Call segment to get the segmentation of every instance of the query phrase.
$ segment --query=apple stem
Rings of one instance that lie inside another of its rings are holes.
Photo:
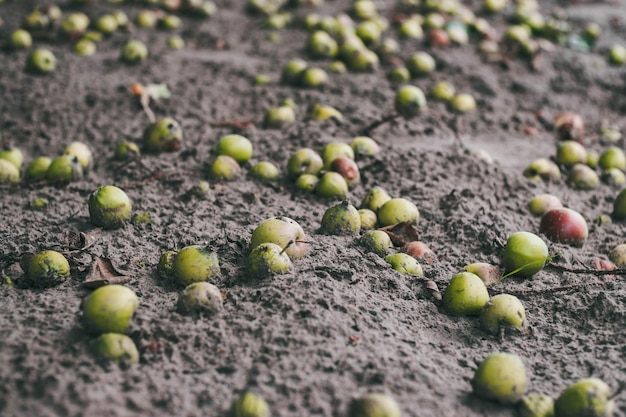
[[[559,253],[554,255],[553,255],[533,261],[526,264],[502,276],[498,281],[499,282],[513,275],[514,275],[524,269],[531,266],[535,266],[545,262],[550,261],[556,257],[560,256],[561,254]]]
[[[280,255],[284,254],[287,249],[291,246],[297,242],[298,241],[290,240],[282,250],[280,253]]]

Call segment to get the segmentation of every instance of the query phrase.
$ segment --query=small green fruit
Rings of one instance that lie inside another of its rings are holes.
[[[529,277],[542,270],[549,255],[547,246],[540,237],[532,233],[522,231],[511,234],[507,241],[503,257],[503,263],[506,274],[521,268],[523,268],[514,274],[521,277]]]
[[[484,0],[484,9],[490,12],[493,13],[501,12],[507,5],[509,0]]]
[[[297,178],[304,174],[311,174],[316,175],[322,169],[324,162],[318,153],[309,148],[304,148],[295,152],[289,159],[287,165],[287,172],[291,178]]]
[[[611,168],[616,168],[622,170],[626,170],[626,155],[622,149],[614,146],[610,147],[601,154],[597,164],[604,170],[607,170]]]
[[[626,175],[623,171],[616,168],[609,168],[602,173],[602,179],[606,184],[613,185],[621,185],[626,183]]]
[[[501,352],[497,352],[492,354],[483,360],[476,371],[473,379],[471,383],[475,394],[482,398],[508,404],[513,404],[521,399],[526,389],[527,380],[525,368],[521,359],[517,355]]]
[[[116,148],[115,153],[115,159],[121,161],[127,161],[136,159],[141,153],[138,145],[133,142],[128,141],[124,141],[119,144]]]
[[[480,322],[483,328],[494,333],[498,332],[503,326],[520,328],[524,325],[525,319],[525,311],[522,303],[517,297],[507,294],[499,294],[492,297],[483,308],[480,314]]]
[[[325,105],[319,103],[315,103],[312,107],[309,113],[309,120],[314,121],[325,121],[330,120],[338,124],[343,120],[343,116],[340,111],[331,106]]]
[[[518,413],[519,417],[555,417],[554,400],[550,396],[542,394],[530,394],[521,399],[518,408]]]
[[[135,225],[151,225],[152,223],[152,218],[150,213],[146,212],[139,212],[141,213],[136,213],[131,217],[130,222]]]
[[[420,215],[418,209],[415,204],[403,198],[394,198],[385,202],[379,209],[377,213],[378,219],[381,226],[388,226],[403,222],[417,223]]]
[[[376,213],[383,205],[391,199],[389,195],[382,187],[378,186],[374,186],[366,193],[361,203],[361,207],[369,209]]]
[[[149,52],[147,46],[143,42],[136,40],[131,40],[126,43],[122,49],[121,54],[121,59],[126,62],[130,64],[134,64],[140,62],[144,60],[148,57]]]
[[[57,61],[55,55],[50,51],[46,49],[36,49],[29,54],[27,58],[26,67],[26,71],[37,74],[47,74],[55,70]]]
[[[162,278],[167,279],[173,277],[173,268],[174,260],[178,252],[170,250],[168,250],[161,255],[159,259],[157,266],[157,272]]]
[[[159,19],[158,24],[160,28],[167,30],[172,30],[176,29],[180,27],[182,23],[182,21],[178,16],[170,14],[168,14]]]
[[[586,165],[581,163],[576,163],[571,169],[568,176],[568,182],[578,189],[585,190],[589,190],[597,188],[601,180],[595,170]]]
[[[437,100],[448,101],[452,100],[455,96],[456,90],[454,86],[450,83],[446,81],[440,81],[432,87],[431,91],[431,95]]]
[[[195,282],[211,281],[218,276],[220,272],[220,267],[217,254],[209,250],[206,246],[198,245],[186,246],[178,252],[174,259],[172,270],[174,278],[185,285],[189,285]]]
[[[185,42],[183,38],[181,36],[177,35],[173,35],[168,38],[167,43],[168,47],[175,50],[181,49],[185,47]]]
[[[528,167],[523,171],[523,175],[534,180],[555,181],[559,180],[561,176],[560,170],[557,164],[550,160],[546,158],[538,158],[528,165]]]
[[[302,191],[311,193],[314,192],[318,182],[320,178],[315,175],[311,174],[301,174],[297,179],[295,183],[296,188]]]
[[[608,417],[612,416],[615,410],[615,402],[612,398],[609,386],[601,380],[596,378],[589,378],[579,380],[565,389],[558,398],[555,403],[555,417]]]
[[[323,69],[315,67],[305,69],[302,75],[301,80],[302,85],[309,88],[315,88],[324,86],[328,81],[328,74]]]
[[[366,209],[360,209],[358,210],[361,220],[361,230],[365,230],[374,229],[377,223],[377,218],[376,214],[372,210]]]
[[[417,77],[433,72],[436,68],[436,63],[434,59],[431,55],[426,52],[421,51],[414,54],[407,60],[406,65],[407,68],[413,77]]]
[[[315,193],[321,197],[325,198],[342,199],[346,197],[348,193],[348,185],[344,177],[340,174],[336,172],[328,171],[321,176],[315,187]]]
[[[342,156],[352,159],[354,159],[354,152],[352,148],[349,144],[341,142],[333,142],[325,145],[322,152],[322,158],[324,162],[324,169],[328,169],[335,158]]]
[[[380,151],[380,147],[372,138],[365,136],[358,136],[353,138],[350,144],[354,154],[354,158],[362,156],[372,156],[376,154]]]
[[[481,262],[477,262],[465,266],[464,269],[466,271],[474,274],[478,276],[483,282],[487,287],[500,281],[501,277],[501,274],[497,267],[488,263]]]
[[[82,56],[91,56],[95,54],[97,48],[95,42],[87,38],[83,38],[77,42],[74,46],[74,51],[77,55]]]
[[[360,232],[361,226],[360,216],[356,208],[345,200],[344,201],[326,210],[321,221],[321,227],[324,232],[334,235],[355,235]]]
[[[217,180],[223,180],[228,181],[236,179],[241,173],[241,169],[239,165],[236,160],[229,156],[225,155],[220,155],[215,158],[209,169],[209,175],[212,179]]]
[[[288,254],[286,252],[281,246],[270,242],[266,242],[258,245],[252,250],[248,258],[248,266],[251,273],[259,277],[265,277],[274,274],[280,274],[288,272],[292,264]]]
[[[152,28],[156,26],[158,20],[158,16],[154,11],[150,10],[144,10],[139,13],[136,18],[135,21],[138,27],[145,28]]]
[[[455,315],[478,315],[489,300],[489,295],[486,287],[481,278],[474,274],[469,272],[460,272],[453,276],[443,295],[443,305],[448,312]]]
[[[233,417],[270,417],[270,412],[269,407],[266,401],[262,397],[251,392],[245,392],[233,404],[231,413]]]
[[[166,117],[155,122],[150,125],[144,130],[143,137],[144,146],[147,152],[155,153],[166,152],[173,152],[181,149],[183,137],[183,131],[179,123],[172,118]]]
[[[319,30],[312,33],[308,40],[307,47],[309,52],[313,57],[318,58],[332,58],[336,56],[338,52],[338,45],[336,41],[325,31]]]
[[[609,259],[619,267],[622,268],[626,267],[626,244],[619,244],[610,251],[609,255]]]
[[[280,176],[280,171],[278,167],[272,163],[267,161],[260,161],[253,165],[250,171],[251,177],[257,180],[265,182],[269,182],[278,180]]]
[[[360,239],[359,243],[369,251],[374,253],[382,257],[386,256],[388,252],[393,246],[391,239],[387,233],[383,231],[379,230],[373,230],[364,234]]]
[[[626,219],[626,189],[623,189],[618,195],[615,200],[613,206],[613,216],[616,220],[620,221]]]
[[[268,109],[265,115],[264,122],[265,127],[270,128],[280,128],[287,125],[294,123],[296,118],[295,110],[290,106],[280,106]]]
[[[528,206],[529,210],[533,215],[538,216],[542,216],[548,211],[559,208],[562,208],[563,206],[559,198],[553,195],[549,194],[540,194],[532,198]]]
[[[575,141],[571,140],[567,140],[559,143],[557,150],[556,158],[559,163],[565,166],[572,166],[576,164],[585,164],[587,159],[587,152],[585,148],[579,143]]]
[[[379,59],[378,55],[374,52],[368,49],[360,49],[350,53],[347,59],[348,64],[351,70],[359,72],[371,72],[378,68],[379,64]]]
[[[35,159],[30,163],[26,169],[25,173],[25,177],[27,181],[31,182],[45,179],[49,167],[53,159],[43,156]]]
[[[350,404],[348,414],[349,417],[400,417],[401,413],[400,408],[395,400],[386,394],[378,393],[370,393],[358,398],[353,399]]]
[[[38,253],[29,260],[26,276],[30,284],[35,287],[45,288],[57,285],[67,280],[70,276],[70,266],[67,260],[61,253],[51,250],[47,250]]]
[[[613,64],[618,65],[623,65],[626,61],[626,47],[619,44],[615,44],[610,48],[609,55],[609,61]]]
[[[16,29],[11,35],[9,41],[9,46],[13,49],[26,49],[32,47],[32,37],[29,32],[23,29]]]
[[[97,188],[90,196],[88,202],[89,212],[91,221],[96,225],[108,229],[113,229],[121,227],[125,221],[129,218],[131,212],[132,206],[129,198],[125,192],[116,186],[108,185]]]
[[[284,249],[286,254],[293,259],[300,259],[305,255],[307,248],[305,240],[306,236],[301,226],[295,221],[287,217],[282,216],[280,217],[273,217],[263,221],[256,227],[252,234],[251,241],[251,248],[253,249],[263,243],[268,242],[273,243]]]
[[[129,325],[133,315],[139,303],[137,296],[133,291],[126,287],[119,285],[106,285],[95,290],[85,301],[83,305],[83,316],[88,327],[93,331],[99,333],[125,333]]]
[[[422,39],[424,36],[424,32],[421,23],[418,19],[414,18],[408,18],[400,24],[399,31],[399,35],[401,38],[412,39]]]
[[[190,314],[202,314],[200,313],[214,314],[220,311],[223,306],[223,299],[220,290],[214,285],[207,282],[196,282],[187,286],[180,294],[177,303],[177,311],[181,314],[189,315]]]
[[[420,276],[423,275],[423,270],[421,266],[417,260],[413,257],[405,253],[396,253],[394,254],[388,255],[384,258],[386,262],[390,264],[394,270],[405,274],[416,275]]]
[[[476,102],[473,96],[469,94],[463,93],[457,95],[451,100],[450,105],[454,110],[460,113],[466,113],[472,111],[476,109]]]
[[[235,134],[230,134],[221,137],[218,142],[215,149],[218,155],[227,155],[234,159],[240,164],[247,162],[253,154],[253,146],[249,139],[241,135]]]
[[[88,172],[93,165],[93,158],[92,153],[88,146],[81,142],[73,142],[67,146],[62,155],[68,155],[75,156],[78,160],[82,167],[84,172]]]
[[[95,21],[95,28],[100,32],[106,35],[112,34],[114,32],[118,29],[118,21],[115,16],[108,14],[102,16]]]
[[[426,106],[426,97],[421,89],[412,85],[405,85],[398,90],[395,97],[395,108],[398,114],[402,115],[403,117],[408,118],[415,116]]]
[[[90,22],[89,17],[85,14],[80,12],[76,12],[68,15],[61,23],[60,29],[64,34],[69,35],[85,32],[89,26]]]
[[[388,77],[389,81],[395,84],[403,84],[409,82],[411,78],[411,75],[408,69],[405,67],[400,66],[394,68],[389,72]]]
[[[125,335],[114,333],[104,333],[92,342],[91,347],[96,356],[106,359],[118,364],[123,364],[127,365],[139,362],[139,353],[137,348],[132,339]]]
[[[381,30],[377,23],[371,20],[365,20],[357,25],[355,29],[355,34],[363,41],[365,45],[370,45],[378,43],[381,37]]]
[[[49,202],[47,199],[43,198],[37,198],[35,199],[30,201],[28,205],[28,207],[34,210],[42,210],[46,208],[48,206]]]
[[[83,175],[83,171],[82,166],[76,157],[71,155],[63,155],[53,159],[48,167],[46,174],[46,180],[54,182],[66,182],[80,180]]]
[[[9,161],[5,159],[0,159],[0,184],[14,184],[19,182],[20,176],[19,170]]]
[[[288,62],[283,68],[281,78],[282,82],[287,84],[294,85],[298,84],[304,71],[308,66],[307,62],[299,58],[297,58]]]

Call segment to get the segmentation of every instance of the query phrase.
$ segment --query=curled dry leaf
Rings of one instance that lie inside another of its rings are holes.
[[[410,222],[402,222],[394,225],[387,226],[382,228],[378,229],[387,233],[395,246],[403,246],[409,242],[415,241],[419,241],[419,233],[414,225]]]
[[[120,271],[115,267],[110,259],[102,257],[97,257],[90,267],[83,284],[84,285],[91,288],[95,288],[106,285],[115,284],[122,284],[128,282],[131,278],[124,272]]]
[[[435,300],[440,301],[442,300],[442,296],[439,290],[437,285],[434,281],[430,280],[426,280],[425,282],[426,288],[430,291],[431,295]]]

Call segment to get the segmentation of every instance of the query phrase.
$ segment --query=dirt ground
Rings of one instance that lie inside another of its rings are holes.
[[[218,137],[236,131],[249,137],[254,145],[253,161],[269,160],[283,169],[291,153],[304,146],[318,150],[331,141],[347,142],[370,123],[392,112],[396,87],[388,82],[386,64],[371,73],[330,74],[329,84],[321,90],[292,88],[279,83],[281,67],[296,56],[313,62],[304,51],[307,33],[296,24],[279,31],[280,42],[270,42],[259,18],[244,12],[244,1],[219,0],[217,14],[207,21],[184,17],[180,33],[188,45],[177,51],[166,48],[170,33],[151,28],[117,33],[101,42],[94,57],[75,56],[69,44],[36,39],[35,45],[49,47],[59,58],[56,72],[41,77],[23,71],[27,51],[0,52],[0,118],[2,139],[12,140],[24,153],[26,163],[41,155],[56,156],[72,141],[86,142],[95,154],[95,168],[82,180],[60,187],[45,183],[0,187],[0,267],[17,285],[0,285],[0,416],[222,416],[241,392],[250,389],[265,397],[274,416],[344,416],[351,398],[370,391],[390,393],[407,416],[512,416],[515,409],[472,396],[470,382],[478,363],[492,351],[512,352],[523,358],[529,377],[529,391],[557,396],[568,385],[584,376],[602,378],[616,394],[617,415],[626,415],[626,291],[622,274],[607,284],[606,277],[547,268],[530,279],[508,278],[490,288],[490,294],[511,293],[523,300],[527,318],[526,330],[501,337],[484,332],[476,318],[447,316],[420,279],[393,271],[381,257],[365,252],[356,238],[329,236],[319,232],[322,215],[334,202],[296,191],[288,180],[266,186],[245,176],[233,182],[215,183],[207,200],[185,198],[186,190],[206,176]],[[603,33],[592,52],[580,52],[561,46],[542,54],[534,71],[523,57],[506,63],[486,63],[476,51],[475,40],[462,47],[432,48],[417,41],[401,40],[401,59],[421,49],[431,51],[439,66],[435,74],[412,81],[426,91],[443,79],[477,98],[477,111],[457,116],[442,104],[429,99],[429,113],[377,127],[370,135],[381,145],[380,155],[359,160],[362,179],[349,196],[357,204],[372,185],[381,185],[391,196],[408,198],[420,208],[419,235],[439,257],[436,263],[423,265],[425,275],[443,291],[451,277],[469,263],[481,261],[500,265],[506,237],[519,230],[538,232],[539,220],[528,212],[527,203],[534,195],[548,191],[585,216],[591,234],[581,249],[548,242],[551,253],[563,253],[553,262],[575,269],[594,269],[594,258],[606,259],[613,246],[626,242],[626,225],[615,222],[596,223],[597,216],[609,214],[620,187],[603,183],[591,191],[575,190],[563,180],[552,183],[529,181],[521,172],[533,159],[555,155],[556,136],[535,117],[543,109],[548,120],[561,111],[576,111],[586,120],[586,146],[599,152],[609,146],[596,135],[603,122],[626,128],[626,68],[607,64],[607,49],[613,42],[626,41],[626,1],[562,2],[541,1],[543,12],[562,5],[576,32],[592,20],[602,25]],[[85,269],[98,256],[107,257],[133,277],[127,285],[141,297],[130,333],[141,351],[141,363],[127,368],[98,363],[87,347],[91,337],[80,323],[80,302],[90,291],[81,284]],[[206,244],[218,254],[222,273],[216,284],[225,293],[224,309],[218,316],[195,319],[174,312],[180,288],[162,281],[155,272],[160,253],[192,244]],[[264,219],[281,214],[299,221],[308,236],[309,253],[286,274],[260,280],[244,272],[252,230]],[[181,152],[142,156],[141,163],[118,163],[111,158],[120,140],[139,141],[149,120],[128,90],[133,83],[167,83],[172,98],[151,105],[157,117],[171,116],[181,123],[185,137]],[[21,254],[47,249],[70,251],[69,236],[80,231],[98,238],[87,250],[69,253],[73,279],[45,291],[23,287],[17,260]],[[122,186],[132,200],[134,213],[150,212],[152,225],[128,224],[119,230],[103,231],[90,224],[86,198],[96,187],[107,184]],[[282,129],[265,129],[261,122],[264,111],[289,97],[296,103],[297,122]],[[0,5],[4,40],[36,1],[15,1]],[[119,62],[119,50],[129,37],[147,42],[151,54],[145,62],[130,66]],[[343,123],[308,121],[307,109],[319,101],[342,111]],[[120,8],[133,19],[143,7],[137,4],[110,4],[103,1],[81,8],[92,17]],[[300,18],[313,10],[324,15],[348,10],[351,1],[327,1],[320,9],[298,8],[293,12]],[[28,203],[39,196],[50,200],[46,211],[28,209]],[[218,123],[234,119],[254,122],[241,130]],[[269,85],[252,85],[256,74],[269,74]],[[395,5],[380,1],[382,13],[391,19]],[[490,165],[476,155],[478,149],[489,153],[495,161]],[[506,21],[490,15],[492,24],[501,31]],[[327,69],[329,61],[315,63]]]

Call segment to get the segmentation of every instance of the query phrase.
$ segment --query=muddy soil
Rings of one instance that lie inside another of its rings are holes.
[[[151,28],[118,33],[101,42],[94,57],[76,57],[68,43],[36,39],[35,45],[48,47],[58,56],[58,70],[44,77],[23,72],[27,51],[0,53],[0,118],[2,139],[11,140],[24,152],[26,163],[41,155],[56,156],[72,141],[86,142],[95,154],[95,167],[83,180],[60,186],[44,183],[0,188],[0,267],[16,286],[0,285],[0,415],[8,416],[222,416],[241,392],[251,389],[266,398],[274,416],[344,416],[351,398],[369,391],[387,392],[397,400],[405,416],[512,416],[515,409],[472,396],[470,381],[479,361],[494,351],[512,352],[523,358],[529,377],[529,391],[557,395],[574,380],[591,376],[603,379],[617,395],[617,414],[626,416],[626,337],[626,291],[622,274],[614,278],[547,268],[530,279],[508,278],[490,288],[490,294],[511,293],[522,299],[528,320],[524,331],[500,336],[482,330],[476,317],[453,317],[445,313],[422,279],[399,273],[358,245],[358,238],[329,236],[319,232],[323,212],[336,202],[296,191],[288,180],[265,186],[245,175],[233,182],[213,182],[209,199],[187,198],[186,191],[204,178],[219,136],[237,131],[254,143],[253,161],[269,160],[284,170],[287,157],[303,146],[320,150],[327,142],[352,140],[366,125],[392,112],[395,87],[387,81],[387,64],[371,73],[330,74],[329,84],[320,90],[297,89],[279,83],[281,67],[292,58],[305,57],[306,32],[296,24],[279,31],[280,41],[271,43],[260,19],[244,12],[244,1],[220,1],[214,18],[201,20],[184,17],[180,34],[188,44],[182,51],[167,48],[169,33]],[[533,159],[555,155],[555,134],[537,119],[536,111],[543,110],[547,120],[561,111],[577,111],[587,123],[586,146],[601,153],[609,145],[596,135],[603,122],[626,128],[626,68],[607,64],[607,47],[626,38],[625,1],[572,3],[541,1],[544,12],[560,5],[577,32],[591,20],[601,24],[604,32],[592,52],[581,52],[559,46],[541,55],[534,70],[524,58],[488,64],[476,53],[475,42],[460,47],[432,48],[415,41],[401,40],[401,59],[424,48],[438,60],[435,74],[412,81],[426,91],[439,79],[477,97],[477,111],[459,116],[430,99],[429,111],[409,120],[399,119],[369,133],[382,147],[379,155],[359,160],[362,180],[349,194],[356,204],[374,184],[416,203],[421,215],[417,227],[421,238],[437,255],[437,262],[423,264],[424,274],[443,292],[450,278],[467,264],[482,261],[500,266],[504,243],[511,233],[522,230],[538,233],[539,221],[526,207],[533,195],[550,192],[587,218],[591,233],[581,248],[547,242],[559,266],[594,270],[594,258],[607,259],[611,248],[626,241],[626,225],[612,221],[600,223],[593,220],[609,213],[620,187],[603,183],[589,192],[573,189],[564,179],[551,183],[528,180],[521,172]],[[98,257],[106,257],[133,278],[126,285],[138,293],[141,302],[129,333],[141,350],[141,363],[126,368],[98,362],[87,348],[92,337],[80,323],[80,301],[91,292],[82,285],[86,268]],[[155,270],[161,252],[204,243],[219,255],[222,276],[215,282],[226,296],[220,315],[195,319],[174,312],[180,288],[159,278]],[[279,215],[289,216],[301,224],[308,236],[309,252],[289,273],[261,280],[245,272],[252,229],[265,218]],[[166,83],[173,96],[151,105],[157,117],[173,116],[184,127],[184,144],[181,152],[142,156],[140,162],[118,163],[111,156],[121,140],[139,141],[149,120],[128,89],[134,83]],[[154,221],[149,225],[129,223],[119,230],[102,231],[89,222],[87,195],[105,183],[121,186],[132,200],[134,213],[148,212]],[[17,260],[23,254],[48,249],[68,252],[73,279],[46,290],[25,288]],[[261,122],[265,110],[287,98],[296,102],[297,122],[282,129],[265,129]],[[125,65],[118,60],[120,48],[129,37],[147,42],[151,56],[139,65]],[[5,40],[35,1],[15,1],[0,5]],[[343,123],[308,121],[307,110],[320,101],[342,111]],[[80,8],[93,18],[118,7],[134,19],[142,6],[101,2]],[[72,250],[72,237],[80,231],[97,239],[86,250]],[[330,14],[349,9],[350,1],[329,1],[316,12]],[[44,211],[28,209],[29,202],[43,196],[50,204]],[[269,85],[252,85],[256,74],[269,74]],[[395,6],[380,1],[382,13],[391,19]],[[242,129],[219,123],[230,120],[249,121]],[[476,154],[485,150],[495,161],[490,165]],[[491,23],[502,31],[505,21],[490,15]],[[294,13],[299,18],[314,10],[300,7]]]

